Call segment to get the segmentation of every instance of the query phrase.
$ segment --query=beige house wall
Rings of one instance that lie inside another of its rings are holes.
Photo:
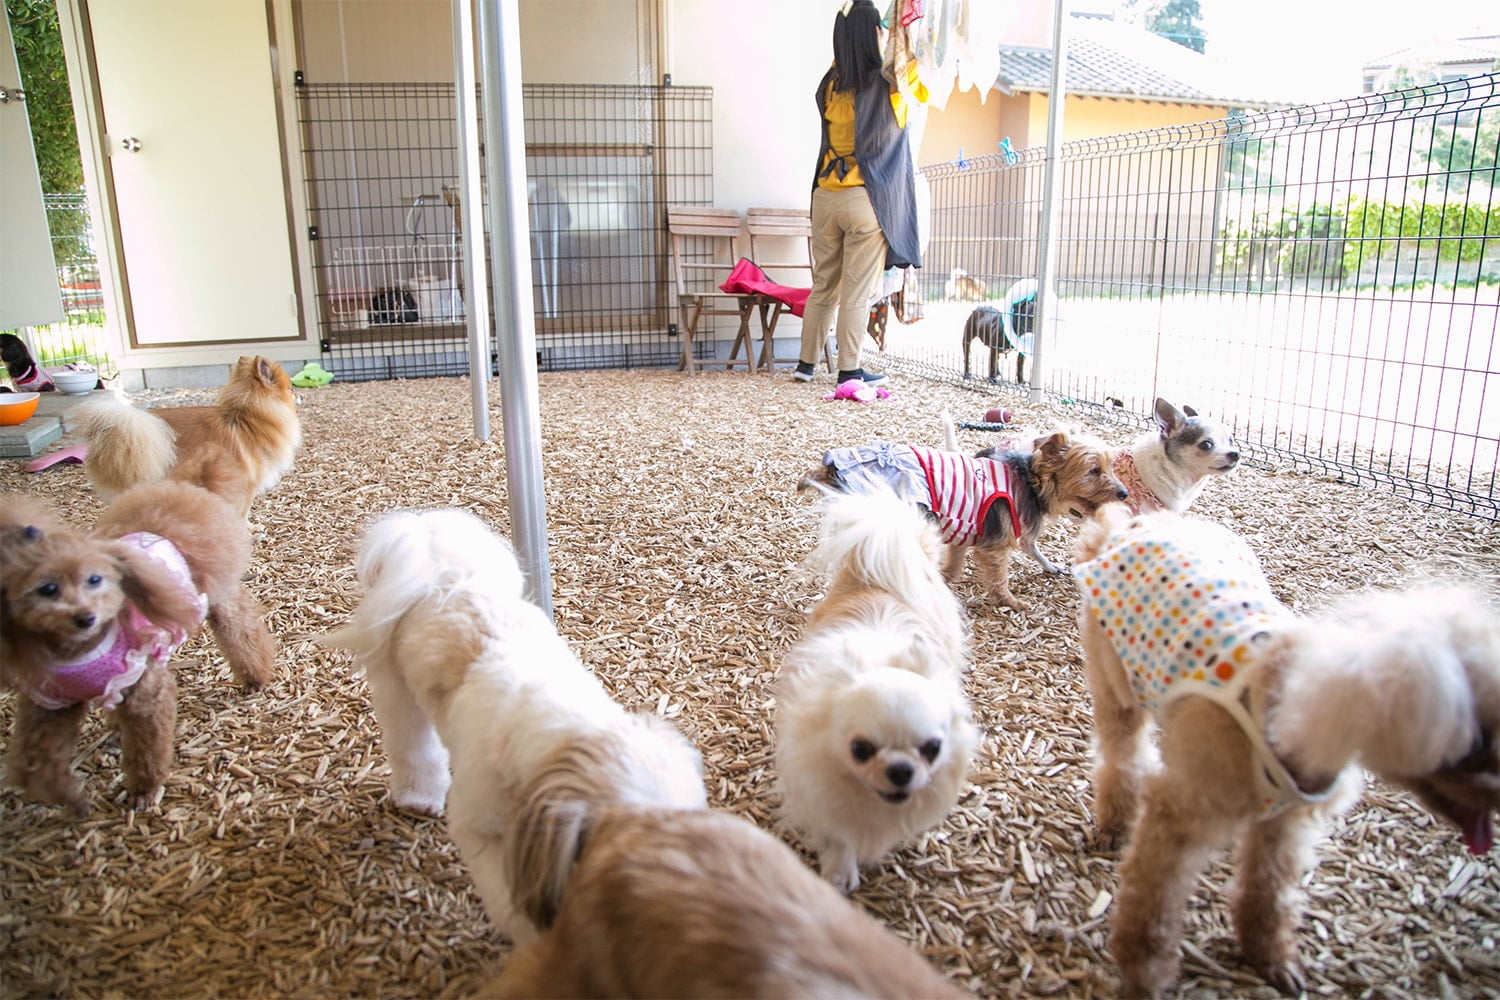
[[[1046,145],[1049,108],[1048,95],[1029,92],[1016,93],[1008,96],[993,89],[981,105],[977,91],[954,94],[944,110],[931,112],[917,161],[919,166],[955,161],[961,148],[967,158],[997,152],[1000,139],[1008,137],[1013,150]],[[1063,121],[1063,142],[1178,125],[1194,124],[1223,118],[1226,112],[1224,107],[1135,101],[1074,95],[1067,98]]]

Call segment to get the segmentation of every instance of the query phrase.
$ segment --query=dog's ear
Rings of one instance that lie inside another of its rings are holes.
[[[122,591],[135,607],[154,624],[185,634],[192,634],[202,620],[196,593],[170,569],[133,544],[121,540],[105,543],[120,570]]]
[[[1183,404],[1182,411],[1188,418],[1193,418],[1198,416],[1197,412],[1189,405]]]
[[[1066,433],[1060,431],[1035,439],[1033,449],[1048,458],[1059,458],[1069,445],[1069,439]]]
[[[574,740],[557,750],[519,794],[517,809],[504,842],[504,865],[513,905],[540,929],[549,928],[555,919],[575,867],[597,818],[597,803],[610,793],[598,786],[610,772],[608,765],[616,751],[593,741]]]
[[[256,373],[259,380],[268,386],[276,385],[274,365],[268,358],[261,356],[255,357]]]
[[[1170,437],[1184,425],[1187,418],[1196,415],[1190,408],[1185,408],[1185,413],[1163,398],[1159,397],[1155,399],[1154,410],[1155,418],[1163,438]]]

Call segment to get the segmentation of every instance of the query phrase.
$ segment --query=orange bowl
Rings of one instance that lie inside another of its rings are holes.
[[[19,425],[31,417],[37,408],[40,394],[33,392],[31,393],[0,393],[0,426]]]

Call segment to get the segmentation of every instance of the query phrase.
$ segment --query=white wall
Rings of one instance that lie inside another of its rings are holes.
[[[808,206],[820,132],[813,91],[830,64],[832,24],[838,5],[830,0],[763,0],[754,4],[729,3],[724,0],[666,0],[668,34],[665,72],[670,72],[675,85],[704,85],[713,87],[714,200],[717,206],[742,209],[752,206],[803,207]]]

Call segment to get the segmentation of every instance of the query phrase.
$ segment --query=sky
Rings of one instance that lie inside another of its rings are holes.
[[[1500,35],[1500,3],[1495,0],[1374,0],[1199,0],[1202,26],[1207,36],[1206,54],[1233,62],[1237,68],[1263,72],[1306,92],[1309,102],[1358,96],[1362,87],[1361,65],[1426,39],[1481,34]]]

